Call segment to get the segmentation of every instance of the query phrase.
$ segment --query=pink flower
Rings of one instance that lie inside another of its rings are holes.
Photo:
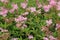
[[[50,5],[46,5],[44,6],[43,7],[44,11],[47,12],[50,10],[51,6]]]
[[[9,11],[10,13],[14,13],[15,9],[10,9]]]
[[[48,19],[50,20],[46,20],[46,22],[48,26],[52,24],[52,19]]]
[[[15,21],[18,22],[19,22],[19,18],[15,18]]]
[[[7,9],[3,8],[2,7],[2,12],[1,10],[0,15],[2,15],[4,17],[7,15],[8,11]]]
[[[58,1],[57,4],[60,5],[60,1]]]
[[[40,8],[43,6],[40,4],[37,5],[39,9]]]
[[[20,16],[17,18],[15,18],[15,21],[18,22],[26,21],[28,19],[26,17]]]
[[[29,34],[28,39],[32,39],[33,37],[34,36],[30,35]]]
[[[40,8],[42,7],[41,3],[39,3],[39,0],[36,0],[37,7]]]
[[[4,2],[4,0],[0,0],[2,2]]]
[[[56,24],[56,31],[59,27],[60,29],[60,24]]]
[[[6,3],[9,1],[7,0],[0,0],[1,2]]]
[[[50,35],[49,38],[51,40],[56,40],[56,38],[54,38],[54,37]]]
[[[18,27],[20,27],[20,24],[18,23],[15,25]]]
[[[36,8],[34,7],[32,7],[30,8],[31,12],[35,12],[36,10]]]
[[[59,10],[60,10],[60,5],[57,5],[56,9]]]
[[[17,9],[16,10],[18,9],[18,5],[13,3],[12,5],[13,9]]]
[[[55,6],[57,2],[54,0],[50,0],[49,3],[51,6]]]
[[[60,0],[58,3],[57,1],[56,9],[59,10],[60,10]]]
[[[11,13],[12,13],[16,10],[18,9],[18,5],[13,3],[12,6],[13,8],[8,11]]]
[[[27,27],[27,25],[25,24],[23,24],[23,27]]]
[[[27,3],[23,3],[25,2],[21,3],[21,6],[24,10],[27,6]]]
[[[28,18],[21,16],[19,16],[20,21],[28,20],[26,19]]]
[[[44,37],[43,40],[50,40],[46,37]]]

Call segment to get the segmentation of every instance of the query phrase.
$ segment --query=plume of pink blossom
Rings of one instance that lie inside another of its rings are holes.
[[[52,23],[52,19],[48,19],[50,20],[46,20],[47,26],[51,25]]]
[[[10,13],[14,13],[14,11],[18,9],[18,5],[13,3],[12,4],[12,9],[9,10]]]
[[[36,0],[37,7],[40,8],[43,6],[39,3],[39,0]]]
[[[34,7],[32,7],[30,8],[31,12],[35,12],[36,10],[36,8]]]
[[[33,35],[29,35],[28,38],[28,39],[32,39],[33,37]]]
[[[49,38],[51,40],[57,40],[57,39],[50,35]]]
[[[14,13],[15,9],[10,9],[9,11],[10,13]]]
[[[57,1],[56,9],[59,10],[60,10],[60,0],[58,3]]]
[[[43,6],[40,4],[37,5],[39,9],[40,8]]]
[[[58,3],[54,0],[50,0],[49,3],[51,6],[56,6],[56,3]]]
[[[57,5],[56,9],[59,10],[60,10],[60,5]]]
[[[43,40],[50,40],[46,37],[43,37]]]
[[[0,15],[4,16],[3,17],[7,16],[8,10],[4,8],[2,8],[1,12],[0,10]]]
[[[27,25],[25,24],[23,24],[23,27],[27,27]]]
[[[59,27],[60,29],[60,24],[56,24],[56,31]]]
[[[8,3],[9,0],[0,0],[0,1],[4,3]]]
[[[13,3],[12,4],[13,9],[17,9],[16,10],[18,9],[18,5]]]
[[[27,3],[23,2],[22,4],[21,2],[21,6],[24,10],[27,6]]]
[[[43,8],[45,12],[48,12],[50,10],[51,6],[49,5],[44,5]]]
[[[17,18],[15,18],[15,21],[18,22],[26,21],[28,19],[26,17],[20,16]]]
[[[21,25],[20,23],[17,23],[16,26],[17,27],[19,28]]]

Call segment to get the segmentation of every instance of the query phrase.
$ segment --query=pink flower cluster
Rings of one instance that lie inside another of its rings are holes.
[[[19,18],[15,18],[15,21],[18,22],[22,22],[27,20],[27,18],[22,16],[17,17]]]
[[[46,37],[44,37],[43,40],[50,40]]]
[[[57,1],[57,5],[56,9],[59,10],[60,10],[60,0],[58,3]]]
[[[49,4],[48,5],[44,5],[43,8],[45,12],[49,12],[50,8],[56,7],[55,8],[57,9],[55,10],[60,10],[60,1],[57,2],[56,0],[48,0],[49,2]]]
[[[49,37],[44,37],[43,40],[57,40],[57,38],[54,38],[54,37],[50,35]]]
[[[56,24],[56,31],[59,27],[60,29],[60,24]]]
[[[33,38],[33,35],[29,35],[28,38],[31,39]]]
[[[48,12],[50,10],[51,6],[49,5],[44,5],[43,8],[45,12]]]
[[[10,13],[12,13],[16,10],[18,9],[18,5],[13,3],[11,6],[12,6],[12,9],[9,10]]]
[[[50,4],[48,5],[55,6],[57,2],[54,0],[50,0],[49,3]]]
[[[22,4],[21,2],[21,6],[24,10],[27,6],[27,3],[23,2]]]
[[[50,20],[46,20],[47,27],[48,26],[52,24],[52,19],[48,19]]]
[[[4,3],[8,3],[9,0],[0,0],[0,1]]]
[[[51,34],[49,37],[50,40],[57,40],[57,38],[54,38]]]
[[[2,7],[1,8],[0,15],[4,16],[3,17],[7,16],[8,10],[6,8]]]
[[[30,7],[30,11],[32,12],[35,12],[36,10],[36,8],[34,7]]]

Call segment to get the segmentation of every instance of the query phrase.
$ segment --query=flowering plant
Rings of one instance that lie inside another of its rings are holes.
[[[0,35],[4,35],[4,33],[8,33],[8,35],[5,34],[5,36],[0,36],[3,38],[0,38],[1,40],[60,40],[60,0],[42,0],[44,1],[40,0],[0,0]],[[5,38],[6,35],[6,39]]]

